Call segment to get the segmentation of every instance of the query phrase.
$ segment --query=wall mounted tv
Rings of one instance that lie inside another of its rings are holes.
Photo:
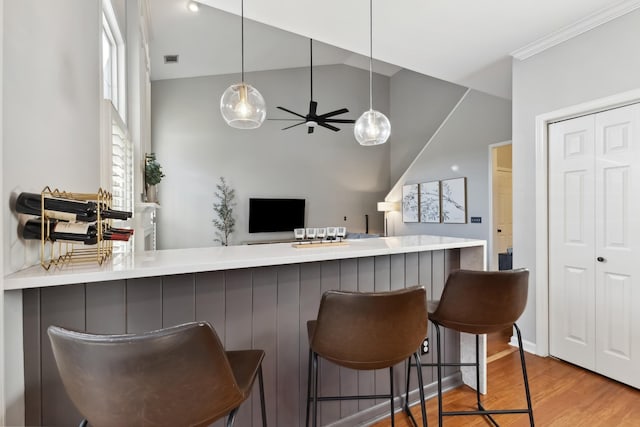
[[[296,228],[304,228],[305,206],[305,199],[290,199],[256,198],[250,198],[249,203],[249,233],[270,232],[292,231]]]

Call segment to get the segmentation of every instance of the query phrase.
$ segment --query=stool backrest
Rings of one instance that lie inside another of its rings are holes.
[[[72,331],[53,326],[47,328],[57,366],[67,393],[81,414],[95,427],[109,426],[144,425],[208,425],[223,416],[243,401],[223,347],[212,327],[207,322],[195,322],[137,335],[96,335]]]
[[[444,288],[438,307],[432,315],[432,319],[445,326],[463,332],[478,334],[496,332],[512,326],[522,314],[527,303],[529,270],[524,269],[517,270],[489,271],[456,270],[450,274]]]
[[[311,348],[321,356],[340,365],[355,369],[378,369],[392,366],[407,358],[419,349],[421,343],[427,334],[427,320],[426,293],[424,287],[414,287],[390,292],[368,293],[329,291],[323,295],[320,305],[315,329],[311,342]]]

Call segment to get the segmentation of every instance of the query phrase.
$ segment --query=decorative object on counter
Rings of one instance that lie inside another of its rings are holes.
[[[403,222],[407,223],[412,222],[418,222],[419,218],[419,184],[410,184],[408,185],[403,185],[402,198],[402,210]]]
[[[466,206],[466,178],[464,177],[441,181],[442,218],[444,223],[467,223]]]
[[[22,225],[19,235],[26,239],[41,240],[40,265],[47,270],[52,266],[59,266],[74,262],[96,262],[101,265],[113,252],[113,240],[128,241],[133,230],[112,227],[113,219],[127,219],[132,216],[131,212],[111,210],[112,194],[101,189],[96,193],[70,193],[45,187],[40,195],[33,193],[21,193],[16,200],[15,210],[20,213],[37,216],[28,220]]]
[[[427,223],[441,223],[440,192],[440,181],[430,181],[432,182],[420,183],[420,222]]]
[[[160,183],[162,179],[166,176],[162,171],[162,167],[156,159],[156,153],[145,154],[145,179],[146,201],[152,203],[158,203],[157,194],[157,189],[156,185]]]
[[[218,218],[213,220],[214,225],[217,230],[215,241],[219,242],[224,246],[229,246],[229,236],[235,231],[235,219],[233,215],[233,209],[235,205],[235,190],[228,186],[224,177],[220,177],[220,183],[216,185],[218,191],[214,194],[218,201],[213,203],[213,208]]]
[[[245,83],[244,66],[244,1],[241,0],[241,82],[232,85],[226,89],[221,98],[220,103],[220,110],[223,118],[228,125],[234,128],[241,129],[254,129],[260,127],[266,117],[266,106],[265,101],[259,91],[249,84]]]
[[[369,96],[370,106],[369,110],[364,112],[357,120],[354,127],[354,135],[359,144],[365,146],[384,144],[390,136],[391,126],[387,117],[382,113],[373,109],[372,96],[372,28],[373,24],[372,13],[372,0],[370,0],[370,45],[369,68]]]
[[[389,202],[385,201],[383,202],[377,202],[377,210],[380,212],[384,212],[384,236],[387,237],[388,235],[388,218],[387,216],[388,212],[399,211],[400,209],[400,202]]]

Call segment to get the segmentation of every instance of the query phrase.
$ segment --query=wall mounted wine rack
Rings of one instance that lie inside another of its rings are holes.
[[[111,227],[113,220],[102,217],[101,213],[102,209],[110,209],[112,204],[112,193],[99,189],[97,193],[72,193],[56,189],[52,190],[47,186],[41,191],[41,249],[40,253],[41,265],[45,270],[49,270],[52,266],[59,267],[72,263],[89,263],[96,262],[100,265],[113,254],[113,241],[103,239],[103,230],[107,227]],[[97,218],[96,222],[97,236],[97,243],[93,245],[85,245],[80,243],[53,241],[50,237],[50,219],[45,209],[45,200],[49,197],[79,201],[92,201],[96,203]]]

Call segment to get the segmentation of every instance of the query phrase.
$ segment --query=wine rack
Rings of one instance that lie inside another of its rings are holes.
[[[100,188],[97,193],[72,193],[56,189],[52,190],[47,186],[41,191],[41,215],[42,219],[40,259],[41,265],[45,270],[49,270],[52,266],[59,267],[72,263],[89,263],[96,262],[100,265],[113,254],[113,241],[103,239],[103,229],[112,225],[113,220],[101,217],[101,211],[112,207],[112,194]],[[94,246],[68,242],[54,241],[50,240],[50,223],[45,208],[45,201],[47,197],[66,199],[78,201],[92,201],[97,203],[97,218],[96,222],[97,236],[97,242]]]

